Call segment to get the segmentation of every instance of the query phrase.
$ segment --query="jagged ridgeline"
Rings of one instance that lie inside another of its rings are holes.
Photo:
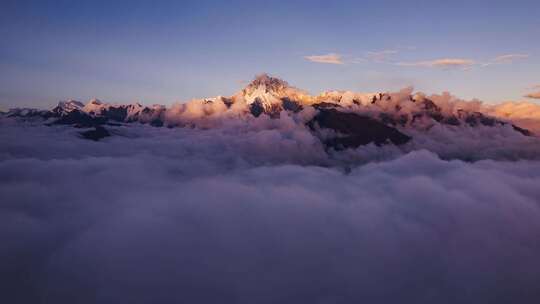
[[[13,109],[1,115],[7,118],[26,120],[42,119],[46,125],[69,125],[82,128],[96,128],[82,134],[86,138],[97,140],[110,135],[106,127],[122,124],[140,123],[158,127],[182,127],[213,128],[231,120],[248,121],[260,119],[279,119],[283,115],[293,116],[297,122],[305,127],[327,147],[337,150],[356,147],[372,143],[376,145],[402,145],[410,141],[413,134],[428,130],[435,126],[450,128],[510,128],[517,133],[526,136],[533,136],[532,132],[505,119],[491,115],[490,107],[482,105],[480,101],[461,101],[447,94],[435,95],[428,97],[421,93],[414,93],[411,87],[396,93],[358,93],[347,91],[331,91],[315,96],[292,86],[280,79],[264,74],[258,76],[248,85],[233,96],[200,99],[174,105],[169,108],[162,105],[144,106],[140,104],[115,105],[102,102],[96,99],[90,101],[86,104],[73,100],[63,101],[51,110],[23,109]]]

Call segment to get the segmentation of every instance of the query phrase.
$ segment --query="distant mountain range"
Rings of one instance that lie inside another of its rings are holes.
[[[138,103],[122,105],[113,105],[94,99],[85,104],[74,100],[61,101],[57,106],[50,110],[26,109],[12,109],[2,114],[3,117],[21,120],[31,120],[42,119],[46,125],[70,125],[81,128],[95,128],[81,133],[86,138],[97,140],[110,135],[106,126],[118,124],[138,123],[147,124],[157,127],[198,127],[201,120],[219,119],[225,117],[236,119],[256,119],[264,115],[277,120],[282,114],[299,115],[304,112],[312,116],[304,125],[327,146],[338,150],[373,143],[377,145],[390,144],[401,145],[412,139],[407,130],[427,130],[436,124],[456,128],[463,127],[467,128],[484,127],[496,128],[511,125],[514,131],[526,136],[533,136],[532,132],[484,112],[478,102],[462,102],[445,95],[429,98],[420,93],[413,94],[412,89],[406,89],[396,93],[358,93],[347,91],[332,91],[313,96],[304,91],[291,86],[286,81],[263,74],[257,77],[243,89],[231,97],[218,97],[195,100],[168,108],[162,105],[144,106]]]

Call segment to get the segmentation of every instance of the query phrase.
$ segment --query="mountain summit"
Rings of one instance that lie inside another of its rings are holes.
[[[308,94],[300,90],[291,86],[285,81],[279,78],[273,77],[266,74],[261,74],[256,76],[254,80],[243,89],[243,92],[246,96],[258,91],[261,92],[269,93],[281,96],[297,93]]]
[[[68,99],[70,100],[64,101],[60,101],[56,107],[51,110],[51,112],[55,113],[55,114],[60,116],[62,115],[66,115],[70,112],[74,111],[75,110],[82,110],[84,106],[85,105],[81,102],[74,100]]]
[[[256,116],[258,116],[263,113],[273,116],[279,115],[282,110],[299,110],[302,103],[308,103],[309,96],[308,93],[297,88],[291,86],[285,81],[278,78],[272,77],[266,74],[259,75],[237,95],[241,97],[250,108],[251,113]]]

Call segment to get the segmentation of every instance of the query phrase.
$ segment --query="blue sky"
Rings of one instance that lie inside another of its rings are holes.
[[[72,98],[84,101],[94,97],[113,102],[169,103],[203,97],[233,94],[258,73],[266,72],[284,79],[296,86],[315,93],[328,89],[343,89],[359,91],[395,90],[410,85],[429,94],[447,90],[462,98],[479,98],[487,102],[524,99],[530,88],[540,84],[540,1],[252,1],[21,1],[3,0],[0,8],[0,107],[25,106],[48,107],[63,99]]]

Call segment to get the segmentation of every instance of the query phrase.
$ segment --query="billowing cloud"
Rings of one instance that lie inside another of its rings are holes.
[[[141,302],[164,303],[178,302],[207,303],[223,302],[246,303],[394,303],[398,302],[421,303],[428,299],[430,303],[506,303],[508,298],[520,303],[538,302],[540,240],[540,165],[538,161],[500,162],[490,160],[473,163],[443,160],[428,151],[418,151],[346,170],[339,167],[302,165],[301,160],[313,161],[326,155],[318,146],[310,146],[306,135],[288,119],[274,121],[261,119],[257,127],[230,126],[225,130],[172,129],[144,126],[118,127],[116,131],[122,134],[96,143],[77,138],[72,128],[2,125],[0,153],[0,282],[3,287],[2,298],[10,303],[96,303]],[[278,128],[261,128],[266,123]]]
[[[468,68],[475,64],[475,61],[470,59],[456,58],[444,58],[442,59],[438,59],[429,61],[407,62],[403,62],[397,63],[397,65],[404,66],[419,67],[442,68]]]
[[[340,64],[338,65],[344,64],[342,57],[340,54],[332,53],[328,53],[330,54],[322,55],[317,55],[305,56],[304,58],[312,62],[330,64]]]

